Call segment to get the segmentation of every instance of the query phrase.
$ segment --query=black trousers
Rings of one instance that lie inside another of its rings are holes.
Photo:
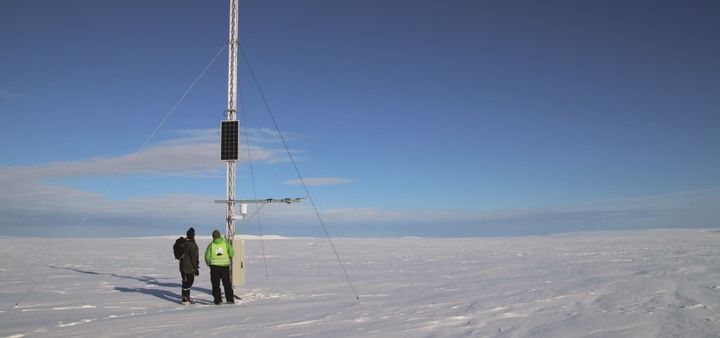
[[[221,302],[221,298],[220,281],[222,281],[226,299],[227,303],[234,303],[234,296],[232,286],[230,279],[230,273],[229,266],[210,266],[210,273],[214,303],[218,304]]]
[[[190,296],[190,290],[194,282],[194,277],[195,277],[194,273],[187,274],[180,271],[182,278],[182,301],[186,301],[189,300]]]

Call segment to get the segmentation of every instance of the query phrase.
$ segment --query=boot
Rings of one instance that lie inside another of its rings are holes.
[[[182,294],[181,301],[184,305],[185,304],[189,303],[190,299],[189,298],[189,290],[183,289],[182,290]]]

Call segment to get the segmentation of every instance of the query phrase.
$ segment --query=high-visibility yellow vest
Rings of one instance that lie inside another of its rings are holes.
[[[219,266],[230,266],[230,258],[228,254],[228,245],[226,241],[224,241],[218,244],[213,242],[211,245],[211,253],[212,255],[210,261],[210,265]]]

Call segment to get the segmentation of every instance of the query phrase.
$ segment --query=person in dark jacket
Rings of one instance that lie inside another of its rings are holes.
[[[221,301],[220,281],[222,281],[225,293],[227,303],[234,304],[234,296],[232,286],[230,279],[230,265],[234,252],[231,244],[226,241],[218,230],[214,230],[212,234],[213,240],[207,247],[204,258],[206,263],[210,268],[210,272],[213,296],[215,305],[219,305]]]
[[[199,275],[199,250],[194,238],[195,236],[195,230],[191,227],[186,233],[187,239],[184,245],[184,253],[179,262],[179,267],[182,278],[182,303],[185,304],[189,303],[194,305],[194,301],[190,297],[190,291],[193,284],[195,276]]]

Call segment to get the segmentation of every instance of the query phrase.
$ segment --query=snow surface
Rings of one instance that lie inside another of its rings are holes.
[[[279,239],[264,242],[270,280],[266,279],[260,240],[248,240],[248,284],[236,291],[243,298],[237,305],[212,305],[208,269],[203,265],[192,294],[199,304],[187,306],[179,304],[180,277],[170,249],[174,238],[118,238],[78,239],[0,238],[0,337],[58,336],[63,337],[163,337],[176,336],[263,337],[347,337],[364,336],[391,337],[720,337],[720,232],[704,230],[653,230],[627,232],[574,234],[537,237],[443,239],[406,238],[384,239],[334,239],[360,299],[358,303],[326,239],[318,238]],[[210,240],[200,239],[201,252]]]

